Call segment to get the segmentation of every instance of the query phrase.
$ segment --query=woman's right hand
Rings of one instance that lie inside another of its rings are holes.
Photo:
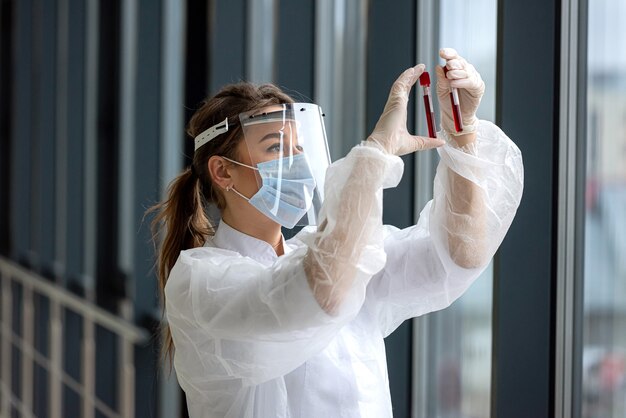
[[[416,66],[405,70],[393,84],[385,107],[373,131],[370,135],[367,140],[372,141],[381,147],[388,153],[399,156],[415,152],[416,151],[435,148],[445,144],[445,140],[438,138],[431,138],[411,135],[407,129],[407,108],[410,92],[412,87],[424,71],[424,64],[419,64]]]

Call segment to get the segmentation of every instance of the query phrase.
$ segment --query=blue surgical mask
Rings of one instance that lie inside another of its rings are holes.
[[[242,166],[257,170],[262,180],[262,187],[249,199],[233,188],[232,190],[246,200],[258,210],[281,225],[289,229],[293,228],[306,213],[310,209],[316,184],[309,163],[304,154],[297,154],[292,156],[259,163],[254,167],[223,157],[227,160]]]

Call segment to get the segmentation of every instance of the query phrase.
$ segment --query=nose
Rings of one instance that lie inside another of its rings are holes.
[[[303,147],[300,142],[298,133],[294,130],[291,132],[290,139],[290,152],[293,156],[294,155],[300,154],[304,152]]]
[[[292,154],[296,155],[298,154],[302,154],[304,152],[303,148],[299,145],[293,145],[292,148]]]

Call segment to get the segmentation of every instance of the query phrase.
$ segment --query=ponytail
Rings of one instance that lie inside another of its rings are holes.
[[[149,209],[148,213],[157,213],[152,223],[153,241],[159,242],[160,246],[157,256],[157,272],[161,299],[164,305],[165,299],[164,290],[167,279],[181,251],[202,246],[209,235],[213,235],[213,229],[205,212],[203,198],[201,182],[192,169],[188,168],[172,181],[168,189],[166,199]],[[164,334],[163,353],[171,365],[174,346],[169,327],[166,323],[163,330]]]

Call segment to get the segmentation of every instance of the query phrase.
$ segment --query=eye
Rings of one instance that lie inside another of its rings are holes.
[[[278,153],[282,151],[281,149],[281,145],[280,143],[276,143],[267,148],[268,153],[269,152]]]
[[[301,145],[297,145],[296,148],[298,151],[303,152],[304,150],[304,149]]]

